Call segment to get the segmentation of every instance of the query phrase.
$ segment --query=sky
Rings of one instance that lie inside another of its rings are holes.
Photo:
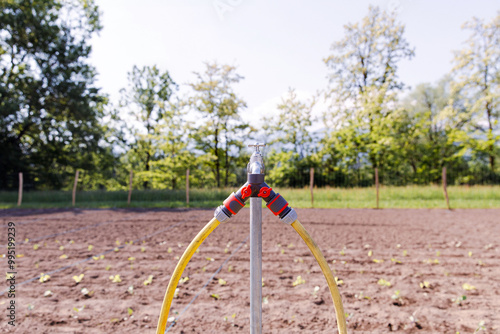
[[[416,51],[414,59],[400,62],[399,76],[406,85],[413,87],[420,83],[437,81],[452,69],[453,51],[462,48],[469,33],[461,29],[462,24],[474,17],[491,20],[500,8],[499,2],[490,0],[460,1],[397,0],[365,1],[315,1],[283,0],[275,1],[253,0],[96,0],[101,12],[103,30],[91,40],[93,51],[90,62],[96,67],[98,74],[97,85],[110,96],[112,102],[117,103],[120,95],[119,90],[127,85],[127,73],[135,66],[156,65],[163,71],[168,70],[173,80],[181,86],[181,93],[187,91],[186,83],[194,81],[193,72],[203,72],[204,62],[210,61],[237,66],[237,72],[245,78],[234,89],[248,104],[242,115],[245,121],[258,126],[263,115],[271,115],[277,112],[276,106],[290,87],[295,88],[299,98],[306,99],[327,86],[327,68],[322,60],[329,55],[332,43],[343,38],[345,24],[360,21],[367,13],[370,4],[389,10],[395,10],[400,20],[406,27],[406,38]],[[316,113],[322,112],[317,108]]]

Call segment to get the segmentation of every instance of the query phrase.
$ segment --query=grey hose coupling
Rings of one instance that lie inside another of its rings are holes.
[[[290,208],[290,210],[284,217],[280,218],[282,222],[286,223],[286,224],[290,225],[298,219],[298,216],[296,212],[293,208]]]
[[[219,222],[223,223],[229,221],[229,220],[231,217],[226,214],[224,210],[225,207],[222,205],[218,207],[217,207],[214,212],[214,216]]]

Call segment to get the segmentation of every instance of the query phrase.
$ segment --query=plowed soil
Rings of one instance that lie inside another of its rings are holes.
[[[475,333],[500,333],[500,210],[433,210],[297,209],[299,219],[319,245],[339,281],[339,287],[347,316],[349,332],[370,333]],[[163,297],[171,274],[185,247],[214,214],[212,210],[5,210],[0,212],[1,237],[0,271],[7,272],[6,246],[8,221],[16,222],[16,326],[8,325],[7,308],[11,300],[5,292],[9,284],[2,278],[0,305],[0,332],[11,333],[154,333]],[[249,209],[244,209],[229,222],[219,226],[203,244],[186,269],[170,314],[169,333],[249,333]],[[337,333],[333,304],[324,278],[308,249],[291,227],[283,224],[264,208],[263,229],[263,333]],[[39,282],[41,273],[51,276],[46,282]],[[77,284],[73,277],[84,273],[83,279]],[[115,275],[119,275],[121,282],[112,282]],[[143,284],[153,274],[152,284]],[[299,275],[304,282],[294,286]]]

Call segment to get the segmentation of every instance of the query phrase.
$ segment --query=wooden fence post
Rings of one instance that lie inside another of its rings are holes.
[[[23,174],[21,171],[19,174],[19,183],[18,200],[17,205],[20,206],[21,206],[22,202],[23,192]]]
[[[449,199],[447,191],[447,171],[446,167],[443,167],[442,172],[442,180],[444,195],[446,202],[448,210],[451,210]]]
[[[314,168],[310,168],[310,184],[311,202],[311,207],[314,207],[313,186],[314,188]]]
[[[379,176],[378,169],[376,166],[375,171],[375,175],[376,193],[376,208],[379,209]]]
[[[189,167],[186,171],[186,203],[189,207],[189,179],[190,171]]]
[[[74,187],[73,186],[72,199],[72,204],[73,208],[75,206],[76,198],[76,192],[78,180],[79,175],[79,171],[77,170],[75,174]]]
[[[128,196],[127,205],[130,205],[131,201],[132,190],[133,178],[133,171],[131,168],[130,172],[129,181],[129,191]]]

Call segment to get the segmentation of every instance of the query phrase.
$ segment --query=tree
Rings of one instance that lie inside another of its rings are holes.
[[[0,174],[7,177],[0,178],[0,188],[10,188],[14,186],[12,179],[20,171],[25,172],[26,186],[59,188],[66,184],[66,176],[78,168],[89,170],[98,169],[93,153],[101,151],[99,143],[103,138],[103,130],[100,123],[103,116],[106,99],[95,86],[95,69],[86,62],[92,50],[87,42],[93,34],[101,29],[98,9],[93,1],[14,0],[0,2],[0,145],[1,149]]]
[[[162,72],[155,66],[145,66],[139,69],[136,65],[128,74],[129,88],[121,90],[122,98],[121,106],[127,109],[136,121],[136,127],[133,134],[134,138],[132,146],[136,156],[135,161],[139,164],[138,168],[144,172],[138,176],[143,178],[143,187],[147,189],[149,186],[149,173],[151,169],[151,163],[153,159],[158,160],[160,156],[158,154],[158,136],[162,119],[170,128],[176,125],[174,118],[179,116],[176,112],[177,108],[173,108],[169,101],[174,91],[177,87],[167,71]]]
[[[206,160],[214,174],[217,187],[221,187],[221,169],[225,168],[226,172],[225,183],[228,185],[230,162],[240,154],[231,155],[232,150],[238,153],[243,148],[242,140],[252,130],[247,123],[243,122],[239,114],[242,109],[246,107],[246,103],[234,93],[233,86],[244,78],[236,73],[236,67],[228,65],[221,65],[215,63],[205,63],[206,68],[204,73],[195,73],[197,81],[189,84],[193,91],[186,104],[200,114],[202,122],[193,135],[197,149],[211,156],[210,160]]]
[[[313,139],[310,128],[311,128],[313,119],[312,114],[312,109],[315,103],[314,100],[303,102],[298,99],[294,88],[289,88],[286,98],[282,98],[282,102],[277,105],[279,112],[275,117],[264,117],[263,121],[265,130],[268,138],[270,138],[270,144],[279,143],[284,146],[284,150],[291,150],[298,155],[299,159],[304,159],[310,156],[312,152]]]
[[[312,157],[314,149],[314,139],[311,130],[313,120],[312,109],[315,103],[315,99],[304,102],[298,99],[294,89],[289,88],[287,95],[281,101],[277,106],[279,112],[276,116],[264,117],[263,121],[264,125],[263,127],[269,145],[278,144],[281,152],[274,150],[270,151],[268,165],[269,175],[270,179],[278,185],[284,185],[289,186],[302,184],[306,178],[305,173],[309,173],[309,168],[313,166]],[[288,180],[288,184],[283,183]]]
[[[457,79],[453,87],[456,97],[465,100],[466,113],[462,113],[461,117],[467,120],[467,131],[469,135],[468,141],[472,149],[487,155],[491,171],[495,172],[496,159],[500,154],[498,144],[500,140],[500,127],[499,123],[500,117],[500,11],[489,23],[476,18],[464,24],[463,28],[472,32],[467,42],[467,46],[460,51],[455,53],[453,73]],[[455,114],[459,112],[451,107]]]
[[[329,76],[330,86],[326,92],[325,97],[330,102],[329,109],[325,114],[325,122],[330,131],[324,141],[327,156],[336,156],[337,152],[328,152],[328,147],[333,147],[333,143],[340,141],[355,151],[360,153],[354,158],[358,161],[361,153],[366,153],[373,167],[378,167],[386,161],[385,155],[392,142],[391,134],[391,123],[395,117],[393,113],[397,95],[405,86],[397,77],[398,63],[404,59],[409,59],[414,55],[414,51],[404,37],[405,28],[403,24],[397,22],[395,14],[386,12],[377,7],[370,6],[368,15],[358,23],[345,25],[345,37],[331,46],[333,53],[324,60],[329,70]]]
[[[452,95],[450,89],[451,81],[450,77],[445,77],[435,85],[426,83],[417,85],[402,102],[401,107],[397,110],[398,116],[394,126],[395,141],[400,157],[399,161],[403,164],[410,164],[413,176],[413,182],[420,183],[437,182],[441,180],[442,167],[447,166],[449,171],[460,162],[464,153],[463,146],[456,142],[457,131],[461,131],[463,124],[458,120],[448,116],[448,104]]]

